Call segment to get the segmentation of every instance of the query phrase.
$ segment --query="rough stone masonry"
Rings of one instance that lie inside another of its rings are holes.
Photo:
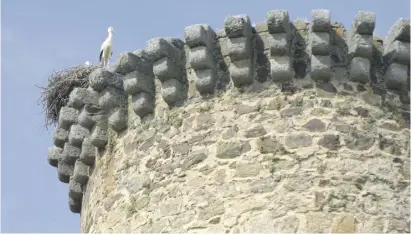
[[[90,87],[74,89],[67,105],[61,109],[59,120],[48,155],[48,162],[57,169],[58,180],[68,184],[68,205],[72,212],[81,214],[81,232],[219,232],[223,233],[324,232],[343,233],[364,232],[410,232],[410,149],[409,114],[410,20],[401,18],[392,26],[384,40],[373,34],[376,18],[373,12],[360,11],[356,14],[349,31],[340,23],[332,20],[328,9],[311,10],[311,22],[291,21],[287,10],[268,11],[265,21],[252,26],[248,15],[228,16],[222,30],[214,30],[207,24],[191,25],[184,30],[184,40],[168,37],[150,39],[143,50],[122,53],[108,70],[98,69],[89,76]]]

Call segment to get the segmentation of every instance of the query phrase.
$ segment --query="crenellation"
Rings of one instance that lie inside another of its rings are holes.
[[[308,49],[311,56],[311,78],[316,81],[320,81],[327,82],[331,80],[332,74],[332,62],[330,57],[331,49],[331,45],[330,32],[331,28],[330,21],[330,12],[327,10],[321,9],[311,10],[311,23],[309,29],[309,45]]]
[[[390,29],[387,36],[385,40],[385,44],[390,44],[397,40],[406,42],[410,42],[410,21],[409,19],[399,18]]]
[[[230,16],[225,19],[224,27],[227,37],[227,50],[231,63],[229,67],[229,72],[234,86],[238,88],[243,86],[252,84],[254,79],[254,50],[253,35],[251,23],[250,18],[246,15],[237,15],[235,16]]]
[[[311,78],[317,81],[324,81],[326,82],[330,80],[332,76],[331,66],[332,66],[331,60],[329,56],[315,55],[311,55]]]
[[[62,160],[60,160],[59,159],[57,169],[59,182],[60,181],[64,183],[69,183],[69,179],[73,174],[74,169],[74,165],[70,164],[67,163]]]
[[[86,137],[83,141],[80,155],[79,159],[85,164],[89,166],[94,166],[95,159],[96,153],[96,148],[91,142],[91,141],[90,137]]]
[[[83,192],[82,185],[74,180],[75,179],[71,176],[69,180],[69,198],[71,198],[75,200],[82,200],[83,196]]]
[[[132,96],[132,107],[135,113],[141,118],[150,114],[154,112],[155,104],[154,97],[148,93],[144,92],[140,92]]]
[[[409,89],[408,85],[407,84],[409,81],[409,77],[410,77],[408,72],[409,68],[409,66],[397,63],[392,63],[387,69],[384,75],[385,85],[386,83],[387,88],[395,90],[400,90]]]
[[[71,125],[77,123],[77,119],[79,114],[79,111],[76,109],[70,107],[64,106],[66,107],[62,107],[59,114],[59,127],[68,131],[69,131]]]
[[[63,148],[54,146],[55,147],[49,147],[48,151],[48,155],[47,159],[50,165],[54,167],[57,167],[58,165],[58,161],[62,156]]]
[[[187,95],[187,76],[185,73],[185,64],[186,60],[184,50],[175,46],[170,39],[167,40],[163,38],[154,38],[147,41],[147,45],[145,50],[153,63],[153,72],[156,78],[161,82],[162,88],[161,90],[163,99],[169,106],[174,106],[184,100]]]
[[[63,148],[66,141],[67,142],[68,140],[68,134],[69,134],[67,130],[66,130],[62,128],[58,127],[54,130],[53,135],[53,141],[54,145],[58,147]]]
[[[352,60],[350,67],[350,71],[351,81],[358,82],[363,84],[369,82],[371,74],[370,75],[371,68],[371,64],[369,59],[361,57],[354,57]]]
[[[72,146],[81,147],[81,145],[85,137],[89,136],[90,133],[88,129],[78,124],[71,126],[70,131],[68,138],[68,141]]]
[[[108,123],[105,121],[101,121],[103,122],[97,122],[93,127],[90,138],[91,142],[95,147],[100,148],[105,148],[108,142]]]
[[[99,106],[95,105],[90,105],[86,104],[82,109],[78,117],[78,124],[83,127],[91,131],[92,128],[96,122],[104,121],[105,117],[105,113]]]
[[[400,19],[393,25],[385,41],[373,35],[376,18],[374,12],[358,11],[348,34],[340,22],[331,20],[330,11],[321,9],[311,11],[311,23],[301,19],[291,22],[287,10],[273,10],[267,13],[265,22],[253,26],[247,15],[228,16],[225,20],[223,29],[214,31],[208,24],[195,24],[184,29],[184,39],[169,37],[151,39],[144,50],[122,53],[110,69],[98,69],[89,76],[89,87],[76,88],[60,112],[59,123],[53,134],[53,146],[48,149],[47,162],[57,169],[59,181],[69,184],[69,208],[74,213],[81,213],[81,230],[87,232],[121,231],[128,232],[188,232],[194,230],[228,233],[241,232],[409,232],[409,194],[406,190],[409,186],[409,90],[397,90],[409,86],[409,20]],[[134,121],[131,109],[140,117],[140,121]]]
[[[76,160],[74,167],[73,174],[73,180],[76,182],[82,184],[80,185],[84,185],[88,182],[89,176],[90,167],[82,162],[81,160]]]
[[[96,68],[89,76],[89,86],[95,91],[99,93],[103,91],[106,87],[110,86],[115,87],[119,89],[123,89],[123,80],[121,75],[101,68]]]
[[[136,70],[125,75],[124,80],[124,89],[127,94],[132,96],[132,103],[134,112],[141,118],[145,116],[154,112],[154,104],[153,106],[156,89],[155,91],[155,76],[153,70],[153,64],[145,50],[139,50],[141,51],[135,52],[138,56],[146,61],[150,66],[150,70],[144,70],[144,68],[141,72],[138,66]],[[113,122],[109,124],[113,127],[114,121],[117,126],[115,130],[118,131],[124,130],[127,126],[127,112],[120,111],[117,115],[112,116],[108,121]]]
[[[142,57],[130,52],[122,52],[117,58],[117,59],[116,63],[112,65],[112,67],[108,70],[113,73],[115,73],[114,74],[113,78],[118,76],[118,78],[114,86],[120,88],[122,88],[122,84],[120,84],[122,80],[121,77],[136,70],[138,68],[140,72],[147,74],[149,74],[152,72],[151,67],[151,63]]]
[[[145,92],[151,94],[151,95],[155,95],[155,89],[154,76],[150,74],[145,74],[137,70],[132,72],[125,75],[124,80],[124,89],[127,94],[132,96],[136,94],[141,92]]]
[[[285,82],[289,82],[293,79],[294,75],[294,71],[292,66],[291,55],[291,39],[292,34],[289,17],[288,11],[282,10],[274,10],[267,13],[266,22],[268,29],[269,34],[267,38],[268,38],[268,43],[270,54],[269,58],[270,64],[270,69],[271,79],[276,82],[284,83]]]
[[[127,109],[123,108],[119,108],[113,112],[108,119],[108,124],[111,128],[117,132],[121,132],[127,128],[128,116]]]
[[[188,48],[187,52],[188,56],[189,67],[194,70],[194,80],[195,86],[197,90],[201,95],[210,94],[214,92],[216,85],[218,81],[217,72],[217,59],[214,55],[216,39],[216,35],[209,25],[203,24],[196,24],[198,25],[193,25],[186,28],[184,33],[186,44]],[[228,45],[226,43],[225,47]]]
[[[409,90],[409,83],[410,75],[409,77],[410,55],[410,21],[401,18],[392,26],[387,37],[384,49],[383,55],[384,61],[388,67],[384,75],[384,80],[387,88],[394,90]]]
[[[92,90],[85,88],[74,88],[72,92],[70,93],[69,100],[67,104],[68,107],[71,107],[77,109],[81,109],[85,104],[97,105],[99,96],[98,93],[93,90]]]
[[[83,199],[74,199],[70,197],[69,198],[69,208],[71,212],[75,213],[79,213],[81,212],[82,200]]]
[[[126,107],[127,105],[127,96],[124,90],[109,86],[100,93],[100,96],[98,106],[103,109],[106,113],[110,113],[114,108],[121,107]]]
[[[162,95],[163,99],[167,104],[171,105],[176,103],[184,99],[185,95],[183,92],[180,92],[185,89],[184,88],[183,83],[175,79],[170,79],[163,82],[162,83]]]
[[[64,146],[62,154],[62,158],[61,158],[63,162],[68,164],[70,165],[74,165],[75,161],[80,157],[81,148],[80,148],[69,143],[66,143]]]
[[[352,24],[351,32],[350,32],[347,43],[348,45],[348,53],[351,58],[350,65],[350,80],[356,82],[364,84],[371,81],[371,61],[373,54],[373,32],[375,27],[375,23],[376,17],[374,12],[359,11],[356,15]]]

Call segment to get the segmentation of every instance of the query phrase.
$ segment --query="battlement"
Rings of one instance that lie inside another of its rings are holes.
[[[394,110],[406,127],[409,123],[410,53],[410,21],[401,18],[392,27],[384,40],[373,35],[376,22],[376,14],[363,11],[357,13],[348,32],[339,22],[332,22],[329,10],[311,10],[311,23],[300,20],[291,21],[288,12],[284,10],[273,10],[267,13],[266,21],[252,26],[250,18],[246,15],[228,16],[224,22],[224,29],[216,30],[205,24],[197,24],[184,28],[184,40],[176,38],[154,38],[148,41],[145,49],[121,53],[110,69],[97,68],[89,77],[89,88],[76,88],[72,91],[68,104],[60,110],[59,123],[53,138],[54,146],[49,149],[48,162],[57,169],[59,181],[69,184],[69,207],[72,212],[80,213],[87,184],[94,168],[96,157],[107,149],[110,139],[123,136],[127,132],[161,119],[161,124],[175,125],[182,129],[182,124],[172,123],[173,119],[168,119],[173,110],[189,105],[201,106],[204,102],[215,100],[224,101],[228,94],[236,99],[246,97],[255,101],[259,98],[306,93],[314,94],[313,99],[320,97],[334,98],[341,97],[363,103],[376,108]],[[291,116],[295,112],[301,112],[304,105],[290,109],[280,115]],[[332,141],[331,137],[322,139],[326,148],[333,149]],[[257,109],[261,106],[257,105],[246,108]]]

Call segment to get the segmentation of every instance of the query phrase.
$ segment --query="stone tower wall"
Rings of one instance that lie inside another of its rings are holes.
[[[291,21],[287,11],[274,10],[267,13],[266,21],[253,26],[245,14],[225,18],[224,29],[215,31],[207,24],[191,25],[184,30],[184,40],[176,38],[154,38],[148,41],[145,49],[121,54],[109,69],[98,68],[89,77],[90,87],[73,89],[67,106],[61,108],[58,125],[53,136],[54,146],[49,149],[48,162],[57,169],[58,180],[69,185],[68,199],[70,211],[81,214],[81,232],[379,232],[409,232],[410,161],[409,140],[409,105],[410,21],[402,18],[395,23],[384,40],[373,35],[376,17],[372,12],[358,12],[348,32],[340,23],[331,21],[329,10],[311,11],[311,22]]]

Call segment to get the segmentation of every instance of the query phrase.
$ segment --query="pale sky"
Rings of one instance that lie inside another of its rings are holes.
[[[409,18],[409,0],[343,0],[339,1],[327,0],[313,0],[309,1],[295,0],[274,1],[270,0],[251,1],[239,0],[215,0],[203,1],[187,0],[171,1],[167,0],[147,1],[125,0],[110,1],[106,0],[85,1],[75,0],[66,1],[46,0],[2,0],[1,15],[2,56],[1,91],[1,128],[2,132],[1,203],[2,232],[80,232],[80,216],[70,212],[68,205],[68,185],[58,181],[56,169],[47,163],[47,150],[52,144],[52,133],[43,129],[44,117],[37,103],[41,91],[34,85],[44,84],[48,76],[52,71],[79,65],[90,59],[95,65],[98,60],[100,46],[107,34],[107,28],[112,25],[116,32],[114,40],[114,57],[124,51],[131,51],[144,48],[147,40],[154,37],[178,37],[183,39],[184,28],[192,24],[205,23],[210,24],[215,30],[223,27],[225,17],[229,15],[248,14],[253,22],[260,22],[265,20],[266,13],[274,9],[284,9],[289,11],[291,19],[302,18],[310,19],[310,9],[330,9],[332,20],[339,20],[349,29],[357,10],[374,11],[377,16],[375,34],[385,36],[390,28],[399,17]]]

